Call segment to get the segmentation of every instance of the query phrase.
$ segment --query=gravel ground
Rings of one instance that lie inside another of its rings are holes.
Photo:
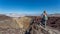
[[[8,29],[10,28],[6,29],[1,29],[0,27],[0,34],[24,34],[24,32],[23,32],[19,29]]]

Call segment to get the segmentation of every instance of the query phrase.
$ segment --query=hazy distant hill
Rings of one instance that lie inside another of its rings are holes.
[[[26,15],[21,14],[9,13],[11,14],[6,14],[7,16],[14,17],[22,17]]]
[[[60,14],[50,14],[47,16],[52,17],[60,17]]]
[[[1,14],[0,15],[0,20],[11,20],[12,18],[8,16]]]
[[[41,16],[41,14],[18,14],[14,13],[10,13],[8,14],[4,14],[11,17],[18,17],[29,16]],[[58,14],[56,13],[54,14],[48,14],[49,17],[54,17],[52,16],[56,17],[59,17],[60,16],[59,12]]]

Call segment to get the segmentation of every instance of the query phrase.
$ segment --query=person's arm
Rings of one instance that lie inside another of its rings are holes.
[[[43,14],[41,14],[41,19],[43,16]]]

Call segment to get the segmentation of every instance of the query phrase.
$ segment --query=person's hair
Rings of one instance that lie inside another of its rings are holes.
[[[46,13],[46,11],[43,12]]]

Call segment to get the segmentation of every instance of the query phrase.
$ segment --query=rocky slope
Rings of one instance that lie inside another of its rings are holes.
[[[22,18],[20,17],[19,18],[13,18],[5,15],[0,15],[0,34],[24,34],[25,32],[23,30],[25,29],[20,29],[20,26],[22,26],[22,25],[18,25],[24,23],[25,25],[24,26],[26,28],[26,25],[28,27],[30,22],[30,18],[32,18],[34,20],[34,23],[40,23],[41,22],[41,17],[40,16],[27,16],[27,17],[22,17]],[[55,34],[58,33],[59,34],[60,31],[57,30],[60,30],[60,27],[59,27],[60,26],[60,17],[54,17],[53,16],[51,17],[50,15],[48,22],[47,22],[47,28],[46,29],[45,28],[39,27],[35,25],[35,27],[37,27],[38,28],[38,30],[35,29],[36,30],[32,29],[31,34],[32,34],[32,31],[33,31],[33,34],[45,34],[46,31],[46,34],[51,33],[51,30],[52,32],[57,32]],[[33,27],[34,28],[34,25],[32,25]],[[28,18],[28,21],[27,18]],[[23,20],[21,21],[21,20]],[[52,27],[50,28],[50,27]],[[43,30],[41,31],[41,30]],[[28,25],[28,26],[27,25]],[[31,25],[30,25],[31,26]],[[53,34],[53,33],[52,34]]]
[[[55,29],[56,29],[60,30],[60,16],[49,16],[48,18],[47,25]],[[27,16],[33,18],[36,24],[37,23],[41,22],[42,19],[41,16]]]

